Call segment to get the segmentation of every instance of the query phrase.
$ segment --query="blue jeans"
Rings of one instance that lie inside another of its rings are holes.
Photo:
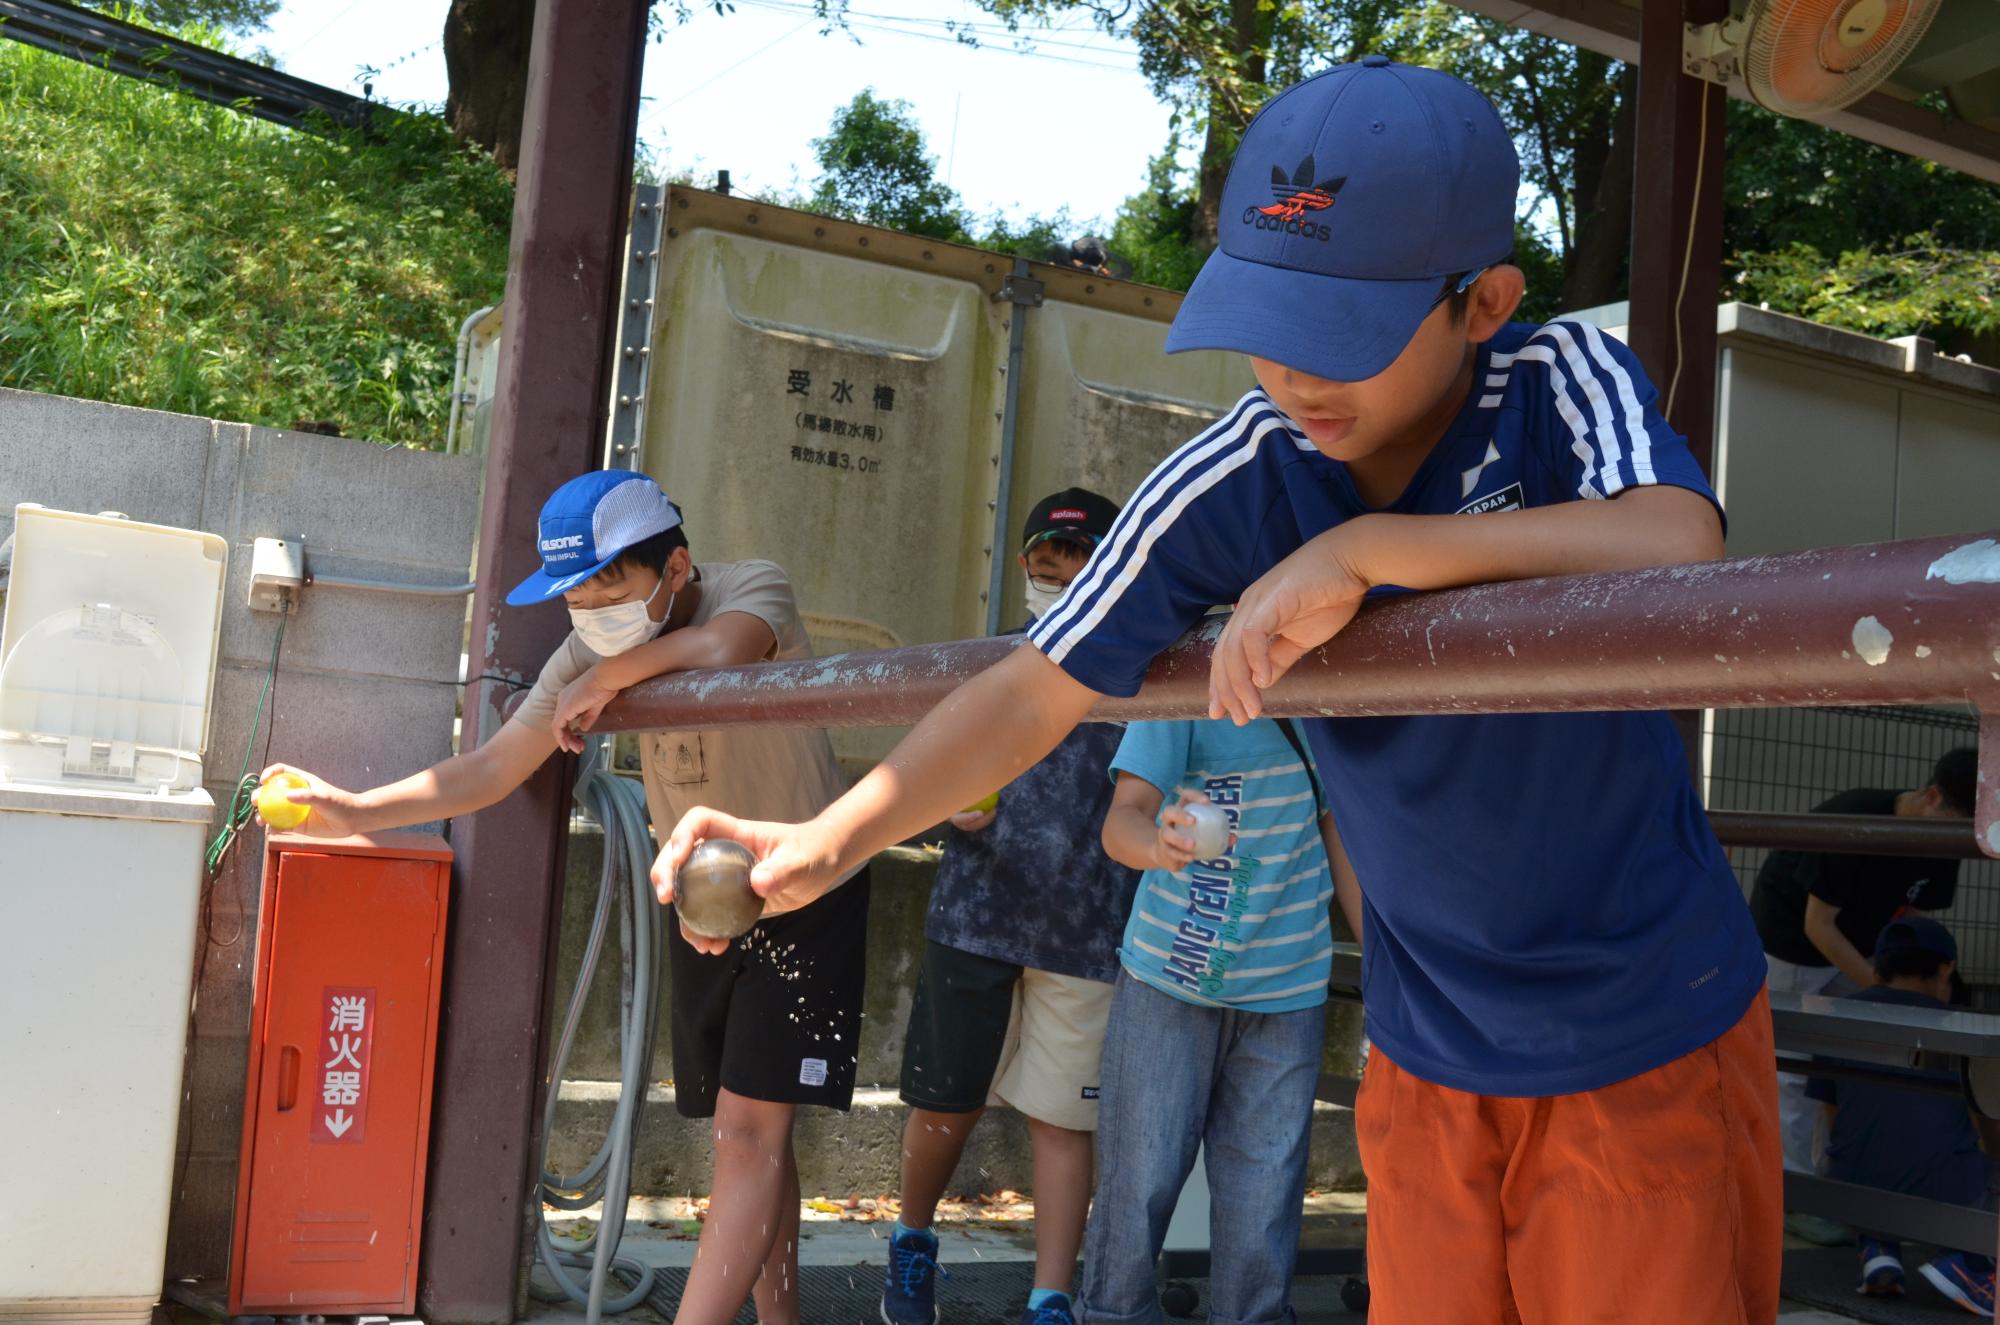
[[[1171,1214],[1202,1143],[1211,1193],[1211,1270],[1208,1319],[1214,1325],[1268,1325],[1295,1321],[1288,1299],[1301,1219],[1313,1099],[1323,1047],[1324,1005],[1285,1014],[1201,1008],[1119,974],[1102,1055],[1096,1187],[1085,1239],[1078,1325],[1162,1324],[1155,1270]]]

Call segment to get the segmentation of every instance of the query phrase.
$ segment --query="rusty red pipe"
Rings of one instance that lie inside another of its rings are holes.
[[[1886,815],[1798,814],[1711,810],[1708,817],[1717,837],[1725,846],[1956,859],[1978,858],[1981,853],[1970,822],[1963,819],[1942,819]]]
[[[1957,536],[1728,560],[1671,568],[1523,581],[1393,597],[1373,603],[1334,640],[1300,661],[1265,697],[1269,714],[1342,716],[1552,711],[1967,703],[2000,713],[2000,544],[1992,537]],[[838,727],[913,723],[962,682],[1020,645],[1016,636],[667,676],[633,687],[604,711],[597,729],[709,728],[750,723]],[[1092,715],[1125,721],[1206,715],[1209,652],[1220,625],[1212,621],[1158,657],[1136,697],[1103,699]],[[2000,855],[2000,738],[1988,716],[1977,831],[1982,849]]]

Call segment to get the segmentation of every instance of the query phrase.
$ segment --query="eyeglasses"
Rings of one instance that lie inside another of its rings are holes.
[[[1456,295],[1463,294],[1483,275],[1495,266],[1513,262],[1513,254],[1509,253],[1497,263],[1483,266],[1455,276],[1447,276],[1442,289],[1427,308],[1426,315]]]
[[[1045,591],[1059,592],[1067,588],[1070,581],[1053,577],[1030,575],[1027,580],[1032,585]]]
[[[1426,315],[1444,304],[1455,295],[1462,294],[1472,286],[1491,267],[1482,267],[1457,276],[1447,276],[1443,287],[1426,310]]]

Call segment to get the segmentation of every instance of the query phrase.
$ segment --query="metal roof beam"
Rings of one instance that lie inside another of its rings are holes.
[[[1848,108],[1813,120],[1827,127],[1991,182],[2000,183],[2000,133],[1877,89]],[[1453,0],[1460,9],[1546,36],[1629,63],[1639,62],[1640,8],[1611,0]],[[1740,78],[1731,83],[1728,94],[1737,100],[1751,100]]]
[[[391,111],[388,107],[252,62],[56,0],[0,0],[0,36],[293,128],[310,128],[318,117],[349,127],[363,127],[373,114]]]

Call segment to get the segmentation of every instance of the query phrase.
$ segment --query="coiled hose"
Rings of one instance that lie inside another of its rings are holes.
[[[546,1210],[536,1229],[539,1259],[554,1288],[531,1281],[531,1293],[544,1302],[570,1301],[585,1307],[591,1325],[605,1313],[623,1313],[644,1302],[653,1287],[654,1269],[619,1253],[629,1199],[633,1156],[653,1059],[663,938],[662,911],[652,890],[648,871],[653,858],[648,811],[641,784],[601,766],[606,743],[598,741],[576,787],[576,803],[604,829],[603,865],[591,928],[550,1068],[539,1152],[539,1196],[546,1205],[574,1212],[602,1201],[602,1219],[591,1239],[559,1249],[550,1234]],[[603,950],[614,905],[617,910],[621,954],[620,995],[621,1089],[608,1134],[592,1160],[575,1176],[551,1172],[548,1153],[561,1083]],[[607,1299],[607,1287],[615,1274],[621,1294]],[[570,1272],[587,1269],[587,1283],[580,1283]]]

